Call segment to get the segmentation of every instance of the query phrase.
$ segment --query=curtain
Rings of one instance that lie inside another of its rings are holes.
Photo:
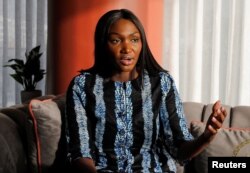
[[[25,52],[30,50],[39,44],[41,46],[40,50],[43,54],[41,58],[41,68],[46,69],[46,53],[47,31],[47,0],[0,0],[0,30],[1,28],[0,37],[0,69],[1,73],[0,78],[0,107],[12,105],[20,103],[20,91],[24,88],[18,83],[9,75],[14,72],[9,68],[4,68],[3,65],[6,65],[9,59],[17,58],[25,60]],[[37,89],[41,89],[44,93],[45,83],[45,79],[44,79],[38,83]]]
[[[162,0],[164,4],[162,45],[163,49],[162,59],[163,65],[173,76],[183,101],[189,101],[202,102],[206,104],[220,99],[223,104],[236,105],[250,105],[250,45],[250,7],[250,0]],[[24,53],[37,45],[41,45],[41,51],[43,52],[42,63],[42,68],[46,69],[47,18],[47,0],[0,0],[0,75],[0,106],[6,106],[20,103],[20,90],[22,90],[22,86],[14,81],[9,74],[12,73],[11,69],[2,67],[9,59],[14,58],[24,59]],[[44,91],[45,85],[45,78],[39,84],[38,88]]]
[[[250,27],[250,0],[164,0],[164,19],[163,48],[163,65],[173,76],[183,101],[187,101],[202,102],[206,104],[215,102],[217,100],[221,100],[222,103],[234,106],[239,105],[250,105]]]

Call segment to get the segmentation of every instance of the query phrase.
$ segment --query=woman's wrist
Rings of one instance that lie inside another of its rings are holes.
[[[214,135],[207,133],[205,131],[199,136],[201,137],[199,137],[201,142],[205,144],[210,143],[213,139],[215,135]]]

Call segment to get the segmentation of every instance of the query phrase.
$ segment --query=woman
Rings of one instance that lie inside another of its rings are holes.
[[[131,11],[124,9],[119,10],[112,10],[103,15],[99,20],[96,27],[95,36],[95,62],[92,68],[83,71],[73,79],[68,89],[67,96],[67,114],[69,138],[69,153],[73,167],[80,172],[176,172],[175,161],[176,160],[181,162],[190,159],[199,153],[214,137],[218,129],[221,127],[226,115],[225,109],[221,106],[219,100],[214,104],[213,111],[207,123],[205,131],[199,138],[194,140],[188,129],[184,115],[182,103],[181,101],[173,79],[167,71],[160,67],[154,58],[148,46],[144,30],[142,25],[136,16]]]

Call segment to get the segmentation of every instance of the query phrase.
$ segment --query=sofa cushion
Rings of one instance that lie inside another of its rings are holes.
[[[23,147],[21,137],[19,133],[19,129],[16,123],[9,117],[4,114],[0,113],[0,133],[1,131],[0,138],[0,152],[1,150],[0,157],[0,172],[3,173],[20,173],[27,172],[26,167],[27,163],[26,162],[25,155],[25,151]]]
[[[0,172],[3,173],[8,173],[15,172],[17,171],[17,167],[16,167],[14,162],[13,159],[13,155],[12,155],[10,150],[9,145],[6,141],[4,137],[1,134],[0,136],[0,150],[2,151],[0,155]]]
[[[50,100],[39,101],[41,100],[32,100],[29,105],[29,109],[31,117],[29,124],[27,126],[27,130],[29,150],[29,159],[31,162],[30,168],[32,172],[36,172],[43,173],[48,172],[53,163],[55,159],[57,149],[61,133],[61,116],[60,111],[57,105],[53,100],[49,99]]]
[[[193,121],[202,121],[202,115],[204,110],[203,110],[205,106],[204,104],[195,102],[184,102],[183,104],[184,110],[188,124],[190,124],[192,120]]]
[[[249,114],[250,110],[250,106],[235,106],[232,110],[231,126],[234,127],[238,127],[249,128],[250,124],[249,126],[250,118]]]
[[[51,167],[51,172],[71,172],[70,169],[70,161],[67,156],[68,156],[68,147],[66,135],[66,120],[65,107],[66,95],[64,94],[60,94],[62,95],[57,95],[57,97],[53,98],[53,100],[57,105],[60,110],[61,114],[62,127],[61,130],[61,136],[59,142],[58,149],[56,153],[56,157],[52,169]]]
[[[249,157],[250,149],[250,128],[243,129],[231,128],[221,128],[218,132],[213,141],[207,146],[203,152],[199,154],[195,159],[194,157],[194,165],[196,172],[198,172],[207,173],[208,163],[208,157],[214,156],[213,157],[219,156],[223,157],[230,156],[242,156]],[[191,121],[191,132],[195,138],[202,134],[205,128],[205,124],[201,122],[197,122],[193,121],[192,123]]]

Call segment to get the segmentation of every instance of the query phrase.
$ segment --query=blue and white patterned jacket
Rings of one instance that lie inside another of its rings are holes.
[[[173,79],[167,72],[161,72],[155,76],[150,76],[146,72],[141,81],[140,78],[125,82],[120,82],[104,79],[98,75],[84,72],[74,77],[68,89],[66,111],[67,115],[69,151],[70,156],[72,160],[82,157],[92,158],[95,162],[98,172],[125,172],[129,173],[136,172],[176,172],[175,161],[178,148],[181,142],[194,139],[190,133],[189,133],[185,117],[184,116],[183,107]],[[138,82],[143,81],[143,87],[139,87]]]

